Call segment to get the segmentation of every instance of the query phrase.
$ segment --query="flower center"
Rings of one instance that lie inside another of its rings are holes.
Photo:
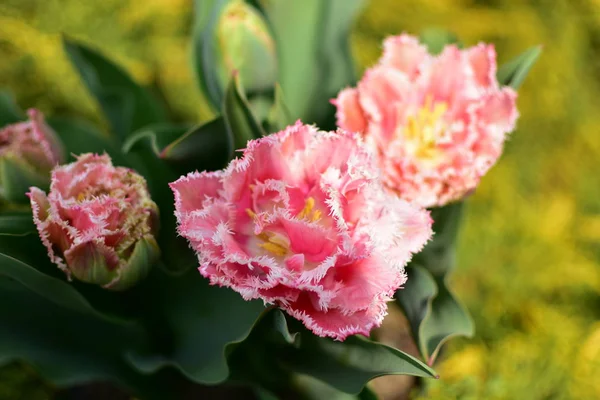
[[[433,104],[432,97],[428,96],[425,101],[424,105],[414,114],[408,117],[403,133],[409,151],[418,158],[428,160],[436,159],[439,154],[437,146],[447,127],[443,117],[448,108],[446,102],[438,102]]]
[[[265,231],[257,235],[256,236],[262,241],[257,245],[261,248],[276,256],[285,256],[288,254],[290,246],[290,241],[286,234],[272,231]],[[295,216],[299,219],[303,219],[310,222],[316,222],[320,220],[322,216],[322,212],[315,208],[315,201],[313,197],[308,197],[305,202],[304,208]],[[256,213],[252,210],[248,208],[246,212],[252,219],[256,218]]]

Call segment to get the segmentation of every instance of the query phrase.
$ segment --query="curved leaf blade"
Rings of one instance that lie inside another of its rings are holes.
[[[497,71],[497,78],[500,84],[512,87],[514,89],[518,89],[524,81],[528,74],[530,69],[531,69],[541,54],[542,50],[542,46],[534,46],[507,63],[503,64]]]
[[[96,51],[73,40],[63,38],[63,46],[70,60],[79,73],[85,85],[98,102],[108,120],[112,130],[122,142],[133,132],[146,125],[166,121],[165,111],[158,102],[148,91],[140,86],[121,68]]]
[[[233,151],[233,144],[224,120],[221,116],[202,125],[192,128],[162,149],[159,155],[163,159],[169,162],[177,165],[187,172],[197,170],[214,170],[223,168],[227,163]]]
[[[429,367],[417,359],[397,349],[357,336],[350,336],[343,342],[339,342],[317,337],[311,334],[302,334],[299,348],[287,353],[281,363],[296,372],[314,377],[341,391],[351,394],[359,394],[369,381],[379,376],[401,374],[422,377],[437,377],[436,373]]]
[[[26,118],[22,110],[19,108],[10,92],[3,90],[0,93],[0,128],[6,125],[18,122],[23,120]]]
[[[275,93],[273,106],[272,106],[267,119],[267,124],[269,132],[277,132],[283,130],[288,126],[294,124],[295,121],[284,99],[284,95],[280,85],[278,83],[275,87]]]
[[[137,369],[146,373],[152,373],[170,365],[178,369],[188,378],[196,383],[216,384],[225,380],[230,372],[226,358],[226,349],[232,343],[240,342],[248,336],[258,317],[265,310],[261,301],[244,301],[240,295],[226,288],[212,286],[197,271],[193,270],[181,276],[166,276],[159,272],[154,275],[153,302],[151,306],[162,325],[171,327],[169,334],[173,341],[162,351],[133,352],[127,355],[129,360]]]
[[[429,338],[424,336],[422,331],[423,323],[431,313],[431,304],[434,297],[438,292],[437,285],[434,279],[428,271],[417,265],[412,265],[406,268],[407,276],[407,281],[404,288],[396,292],[395,297],[397,302],[405,314],[409,322],[412,336],[422,356],[425,360],[429,359],[429,355],[426,344],[429,342]]]
[[[431,310],[428,316],[423,320],[420,332],[420,338],[428,356],[428,364],[432,365],[440,350],[442,345],[448,340],[453,337],[458,336],[472,337],[474,333],[474,325],[472,320],[465,308],[455,297],[447,287],[444,281],[437,281],[438,293],[431,303]]]
[[[234,148],[237,150],[246,148],[247,142],[250,140],[262,137],[266,134],[255,118],[251,110],[248,102],[240,85],[239,78],[235,73],[228,86],[223,103],[222,111],[229,134],[233,138]]]

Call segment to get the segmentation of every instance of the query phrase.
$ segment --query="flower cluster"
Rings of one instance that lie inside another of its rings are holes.
[[[158,247],[154,238],[158,227],[158,208],[150,198],[144,178],[127,168],[113,166],[108,155],[85,154],[78,157],[76,162],[53,169],[49,195],[33,186],[29,193],[33,215],[39,233],[52,261],[70,276],[74,276],[81,281],[102,285],[113,290],[124,290],[147,274],[149,268],[158,255]]]
[[[496,77],[496,54],[493,46],[482,44],[462,51],[453,45],[446,46],[439,56],[432,56],[416,38],[406,35],[387,38],[384,43],[384,53],[377,65],[367,71],[357,87],[342,90],[335,101],[339,127],[364,134],[366,141],[376,154],[387,187],[401,197],[424,207],[440,206],[462,198],[476,187],[480,179],[495,162],[501,153],[506,134],[513,129],[518,115],[515,103],[517,95],[511,88],[499,86]]]
[[[277,133],[248,142],[241,158],[234,159],[224,171],[192,172],[171,183],[179,234],[187,239],[199,258],[199,272],[214,285],[226,286],[240,293],[245,300],[258,299],[275,304],[303,323],[316,334],[342,340],[355,333],[368,335],[371,329],[380,325],[387,312],[387,303],[406,282],[404,267],[432,236],[432,221],[426,208],[440,206],[465,197],[500,156],[506,135],[513,129],[517,118],[515,90],[498,85],[494,47],[483,44],[464,50],[448,45],[439,56],[433,56],[413,37],[403,35],[386,39],[384,53],[377,65],[369,69],[356,88],[344,89],[333,102],[337,107],[338,132],[325,132],[299,122]],[[114,167],[107,155],[83,154],[73,163],[52,169],[49,195],[33,186],[29,193],[34,221],[51,260],[70,276],[114,290],[125,290],[145,276],[160,253],[156,241],[158,208],[149,195],[144,178],[128,168]],[[13,125],[0,131],[0,160],[21,163],[31,170],[46,174],[63,159],[52,133],[36,110],[31,110],[31,122]]]
[[[225,171],[192,173],[171,184],[175,197],[179,231],[197,252],[200,262],[200,272],[214,284],[231,287],[247,299],[260,298],[269,303],[275,303],[298,319],[318,335],[342,339],[354,333],[368,334],[372,327],[380,325],[387,310],[387,302],[405,281],[404,266],[413,254],[421,249],[432,233],[429,214],[386,192],[380,182],[377,168],[355,135],[345,132],[321,132],[313,127],[298,123],[281,132],[250,142],[241,159],[233,160]]]

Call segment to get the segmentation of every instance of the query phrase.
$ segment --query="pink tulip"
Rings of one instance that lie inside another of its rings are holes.
[[[513,130],[518,114],[516,107],[516,92],[509,87],[500,87],[496,78],[496,54],[493,46],[482,44],[461,51],[454,45],[447,46],[439,56],[430,55],[427,50],[416,38],[404,34],[384,40],[384,53],[377,65],[367,71],[357,87],[343,90],[333,102],[337,107],[337,121],[341,128],[363,134],[366,142],[375,153],[383,174],[385,185],[402,198],[425,207],[440,206],[462,198],[476,188],[481,178],[500,156],[507,133]]]
[[[238,292],[247,300],[259,298],[277,305],[302,322],[316,334],[342,340],[355,332],[367,335],[372,328],[380,325],[387,312],[387,302],[406,280],[404,267],[414,253],[420,250],[432,235],[429,214],[386,192],[380,182],[377,168],[356,135],[344,131],[322,132],[299,122],[279,133],[249,142],[242,158],[233,160],[224,171],[191,173],[170,184],[174,193],[179,232],[197,253],[200,263],[199,271],[215,285],[230,287]]]
[[[42,113],[34,109],[30,109],[28,113],[30,120],[9,125],[0,130],[0,198],[12,202],[25,202],[28,187],[32,185],[47,186],[50,180],[50,170],[63,160],[63,152],[59,141],[54,131],[46,124]]]
[[[108,155],[83,154],[73,163],[53,169],[49,195],[33,186],[29,194],[34,220],[43,243],[47,248],[51,260],[68,275],[85,282],[101,285],[106,288],[120,290],[128,288],[146,275],[159,253],[155,238],[158,222],[158,208],[150,198],[144,178],[128,168],[114,167]]]

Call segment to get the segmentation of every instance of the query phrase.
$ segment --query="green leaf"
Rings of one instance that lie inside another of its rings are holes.
[[[181,137],[192,128],[190,124],[183,124],[161,123],[146,126],[131,134],[124,143],[121,150],[126,154],[141,148],[145,142],[153,152],[156,157],[160,157],[161,154],[164,148]]]
[[[268,131],[272,133],[277,132],[282,130],[288,126],[294,124],[295,121],[288,107],[285,102],[283,92],[279,84],[275,85],[275,96],[274,103],[270,111],[267,121]]]
[[[424,377],[437,377],[436,373],[430,368],[417,359],[397,349],[357,336],[350,336],[343,342],[318,337],[308,333],[301,336],[299,349],[291,348],[281,359],[282,364],[295,372],[308,375],[318,379],[339,390],[351,394],[359,394],[368,381],[379,376],[400,374]]]
[[[194,21],[192,39],[192,57],[196,78],[202,92],[209,102],[214,108],[218,109],[222,103],[223,99],[223,89],[220,84],[218,75],[215,66],[217,64],[214,45],[215,32],[218,19],[221,14],[222,10],[229,0],[194,0]]]
[[[125,361],[122,355],[125,350],[144,340],[135,326],[126,326],[98,318],[73,306],[67,308],[38,295],[2,273],[0,277],[0,291],[3,297],[0,305],[0,366],[16,360],[24,360],[31,364],[47,379],[59,386],[68,386],[96,381],[110,381],[128,389],[145,399],[159,399],[168,398],[168,391],[153,377],[141,375],[132,369]],[[1,266],[13,262],[2,258]],[[55,295],[64,297],[59,289]]]
[[[12,203],[25,204],[30,203],[26,195],[30,187],[35,186],[45,190],[49,187],[50,179],[49,173],[45,174],[39,172],[35,169],[22,158],[10,155],[5,155],[0,161],[0,182],[2,182],[0,189],[0,197]]]
[[[222,112],[229,134],[233,138],[234,148],[237,150],[246,148],[247,142],[250,140],[262,137],[265,133],[254,117],[247,100],[240,85],[238,76],[234,74],[230,82],[225,95]]]
[[[301,374],[296,374],[292,381],[292,385],[297,393],[298,392],[303,400],[319,400],[323,399],[334,400],[376,400],[378,399],[377,395],[366,386],[363,389],[359,394],[350,394],[340,391],[321,381],[310,376]]]
[[[0,128],[6,125],[18,122],[23,120],[26,118],[24,114],[15,102],[13,97],[10,92],[2,90],[0,93]]]
[[[350,52],[348,39],[352,22],[363,4],[363,0],[333,0],[275,1],[263,0],[257,1],[269,22],[276,40],[279,70],[279,81],[286,95],[287,102],[294,119],[300,118],[307,123],[316,123],[323,129],[333,129],[335,125],[334,107],[328,105],[328,100],[334,97],[344,87],[354,84],[355,78],[354,64]]]
[[[497,77],[500,84],[512,87],[514,89],[518,89],[521,85],[529,72],[541,54],[542,50],[542,46],[536,46],[527,50],[512,60],[507,63],[502,65],[498,70]]]
[[[459,39],[454,33],[447,31],[443,29],[435,28],[428,28],[423,31],[420,36],[420,42],[426,45],[430,53],[434,54],[438,54],[442,51],[445,46],[452,44],[456,44],[460,48],[463,46]]]
[[[119,321],[113,318],[101,313],[92,307],[86,299],[69,284],[63,280],[51,277],[38,271],[29,265],[3,253],[0,253],[0,275],[11,279],[20,283],[25,287],[58,306],[101,319],[115,323]],[[0,240],[5,239],[0,236]]]
[[[264,309],[261,301],[244,301],[240,295],[226,288],[209,285],[208,280],[204,278],[195,270],[190,271],[184,275],[175,277],[166,275],[159,270],[155,270],[153,276],[152,298],[148,300],[156,321],[156,329],[168,327],[161,342],[162,351],[158,352],[152,349],[145,352],[133,352],[127,356],[132,364],[145,373],[151,373],[167,366],[172,366],[178,369],[189,379],[197,383],[216,384],[225,380],[229,373],[226,357],[226,348],[232,343],[240,342],[247,337],[255,322]]]
[[[71,160],[74,160],[74,156],[86,153],[95,153],[100,154],[107,153],[111,158],[115,165],[126,166],[131,166],[131,163],[125,158],[116,144],[113,138],[104,135],[93,125],[87,121],[74,118],[60,117],[51,117],[47,119],[48,124],[54,129],[63,144],[65,148],[65,154],[71,155]]]
[[[472,320],[465,308],[455,297],[447,287],[445,281],[441,280],[437,280],[438,292],[431,304],[431,312],[423,321],[421,328],[421,339],[428,356],[428,364],[432,365],[442,346],[446,341],[452,337],[459,336],[472,337],[474,333],[474,325]]]
[[[117,136],[120,142],[124,141],[130,134],[146,125],[162,122],[166,120],[165,112],[159,103],[145,89],[140,86],[121,68],[96,51],[72,40],[63,37],[63,42],[66,53],[77,70],[88,89],[97,100],[105,115],[113,131]]]
[[[427,346],[428,338],[424,337],[422,332],[423,322],[431,313],[431,303],[438,290],[435,280],[427,270],[415,264],[411,264],[406,270],[408,278],[404,288],[396,292],[396,300],[404,312],[409,322],[413,338],[422,356],[426,361],[429,357]]]
[[[162,149],[159,156],[170,163],[178,166],[187,172],[197,170],[215,170],[220,169],[226,166],[233,151],[233,142],[222,117],[217,118],[202,125],[192,128]]]
[[[455,202],[440,208],[435,208],[431,210],[431,217],[434,221],[433,226],[434,235],[432,240],[426,245],[422,251],[414,256],[413,262],[427,269],[433,276],[442,276],[448,273],[453,269],[455,261],[455,245],[461,218],[464,202]]]
[[[1,236],[15,236],[20,237],[28,235],[37,233],[36,228],[33,222],[31,213],[23,215],[0,215],[0,240],[2,240]]]

